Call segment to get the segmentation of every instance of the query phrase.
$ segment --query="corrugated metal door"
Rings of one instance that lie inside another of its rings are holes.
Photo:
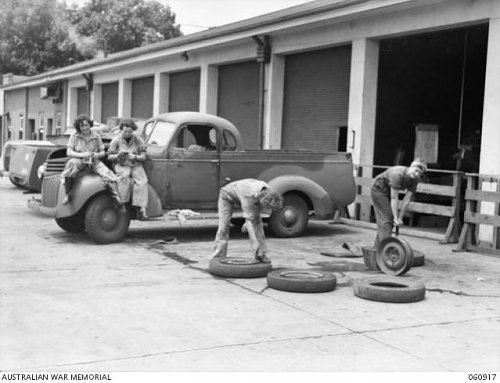
[[[107,118],[113,116],[117,116],[118,110],[118,82],[113,82],[115,83],[103,84],[102,87],[101,118],[102,123],[106,123]]]
[[[189,71],[174,73],[170,74],[169,89],[169,112],[182,111],[199,111],[200,83],[200,70],[193,70]]]
[[[219,67],[218,93],[218,115],[229,120],[238,128],[242,138],[244,148],[259,148],[258,126],[259,74],[259,67],[257,61],[251,61],[227,65],[223,65]]]
[[[282,149],[293,149],[338,150],[338,128],[347,126],[349,91],[351,51],[351,45],[286,56],[282,141]]]
[[[153,114],[153,102],[154,82],[154,78],[152,75],[151,77],[141,78],[132,80],[132,97],[131,116],[138,118],[150,118]]]
[[[77,115],[83,114],[88,115],[89,115],[89,93],[87,89],[83,87],[77,89]]]

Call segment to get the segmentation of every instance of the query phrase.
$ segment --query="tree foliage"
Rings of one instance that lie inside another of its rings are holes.
[[[135,0],[92,0],[79,9],[69,11],[72,24],[76,26],[79,35],[94,38],[98,45],[99,49],[111,53],[125,50],[158,42],[181,35],[179,26],[175,24],[175,17],[170,8],[155,1]]]
[[[75,45],[68,37],[68,25],[64,22],[65,16],[64,8],[55,0],[0,0],[0,73],[9,73],[31,75],[55,68],[67,65],[86,58],[86,56],[77,50]]]
[[[90,0],[81,7],[73,4],[69,6],[57,0],[0,0],[0,73],[12,73],[22,75],[33,75],[94,57],[101,52],[112,53],[150,44],[181,35],[179,26],[175,24],[175,15],[170,8],[155,1],[141,0]]]

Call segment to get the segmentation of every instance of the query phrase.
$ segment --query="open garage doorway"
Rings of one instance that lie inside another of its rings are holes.
[[[416,146],[428,145],[431,169],[460,170],[478,173],[487,49],[488,25],[484,24],[462,28],[381,40],[380,49],[374,165],[409,165],[415,154]],[[427,135],[423,142],[418,136],[417,129],[422,129]],[[458,155],[461,146],[463,155]]]

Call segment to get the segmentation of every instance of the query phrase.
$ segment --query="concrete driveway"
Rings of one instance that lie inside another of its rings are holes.
[[[353,296],[352,280],[381,274],[364,269],[362,258],[335,258],[319,254],[345,242],[360,245],[372,244],[375,232],[369,229],[313,221],[304,237],[292,239],[268,238],[273,267],[322,268],[334,272],[338,279],[336,291],[318,294],[288,293],[267,288],[265,279],[225,279],[212,276],[206,271],[217,223],[213,220],[194,221],[183,227],[176,221],[134,222],[125,242],[102,246],[94,244],[83,234],[70,234],[61,230],[52,219],[32,212],[26,206],[26,199],[33,197],[0,178],[0,221],[1,239],[0,274],[0,370],[5,371],[383,371],[451,371],[478,372],[500,370],[500,258],[472,253],[453,253],[454,245],[440,245],[435,241],[406,236],[412,247],[426,253],[426,265],[411,269],[403,278],[424,282],[427,289],[424,301],[407,304],[392,304],[364,300]],[[246,236],[233,229],[229,253],[234,256],[249,255],[249,245]]]

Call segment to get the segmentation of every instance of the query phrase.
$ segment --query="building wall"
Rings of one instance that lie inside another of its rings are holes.
[[[40,99],[40,87],[29,88],[28,103],[28,120],[35,120],[35,135],[30,138],[38,140],[42,138],[46,139],[48,133],[47,129],[49,121],[47,120],[52,120],[53,131],[51,135],[55,135],[55,130],[57,113],[62,113],[64,108],[63,99],[59,102],[55,103],[50,99]],[[27,131],[27,139],[29,135]]]
[[[304,13],[300,19],[285,19],[253,28],[237,30],[228,35],[191,42],[159,52],[148,53],[106,64],[96,65],[92,72],[95,85],[119,81],[118,114],[130,116],[132,103],[132,80],[146,76],[154,76],[153,112],[168,111],[168,75],[180,71],[201,70],[200,91],[200,111],[216,112],[218,66],[256,59],[256,42],[252,39],[253,35],[269,35],[272,47],[272,60],[266,67],[264,131],[264,148],[281,148],[283,117],[283,90],[286,67],[285,62],[286,55],[344,45],[352,45],[348,122],[348,150],[353,152],[353,162],[369,164],[373,159],[377,96],[375,89],[377,82],[379,40],[415,34],[495,21],[500,17],[499,2],[495,0],[473,1],[468,0],[400,1],[385,1],[373,0],[352,6],[357,12],[352,14],[343,9],[334,9],[317,13]],[[85,78],[80,73],[68,79],[68,98],[66,106],[66,121],[67,125],[76,115],[77,98],[76,88],[86,86]],[[482,132],[484,137],[497,137],[490,132],[498,125],[498,117],[490,106],[496,103],[496,89],[490,86],[486,90],[485,109],[489,108],[483,119],[486,130]],[[500,70],[497,64],[495,49],[498,45],[498,27],[490,30],[490,38],[488,60],[488,78],[496,79]],[[91,116],[99,116],[98,93],[91,93]],[[489,148],[486,153],[481,153],[481,162],[488,162],[496,154]],[[500,172],[499,165],[489,170]]]
[[[24,128],[26,113],[26,90],[23,88],[5,92],[5,113],[8,115],[6,119],[6,130],[10,130],[10,138],[6,135],[6,140],[26,139],[24,132]]]

